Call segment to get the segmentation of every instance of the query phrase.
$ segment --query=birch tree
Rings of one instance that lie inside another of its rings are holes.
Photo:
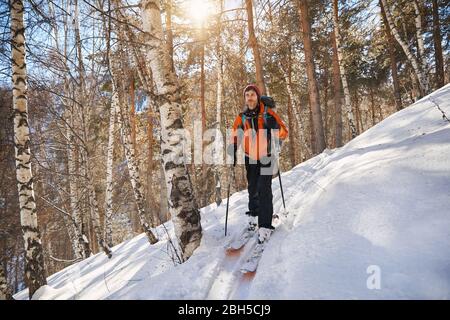
[[[339,24],[339,17],[338,0],[333,0],[333,15],[334,33],[334,37],[337,53],[337,62],[339,65],[340,74],[343,88],[344,92],[345,110],[351,133],[351,137],[352,139],[356,137],[357,133],[356,126],[355,128],[354,118],[352,110],[350,91],[349,90],[346,73],[343,61],[343,52],[341,44],[341,38]]]
[[[183,260],[188,259],[199,245],[202,237],[199,211],[196,205],[192,185],[184,162],[183,145],[183,125],[181,115],[180,89],[175,75],[171,69],[170,57],[166,49],[162,26],[159,0],[142,0],[140,4],[144,31],[148,33],[146,38],[147,50],[147,57],[156,86],[156,93],[159,97],[159,104],[161,128],[161,151],[164,167],[170,213],[174,224],[175,232],[182,254]]]
[[[119,42],[115,53],[110,48],[108,58],[109,68],[112,78],[113,93],[112,96],[113,104],[116,108],[117,118],[123,142],[124,150],[131,183],[138,211],[139,221],[142,229],[145,233],[150,243],[154,245],[158,240],[147,221],[145,207],[145,195],[139,172],[136,156],[135,147],[132,140],[130,121],[127,109],[125,106],[124,95],[125,90],[123,85],[125,80],[124,68],[125,56],[123,52],[123,34],[121,29],[117,27]],[[153,215],[150,213],[151,222],[153,225]]]
[[[113,177],[114,145],[115,141],[114,137],[116,120],[116,110],[118,109],[118,105],[119,101],[117,92],[113,92],[112,101],[110,111],[109,127],[108,132],[108,137],[106,175],[106,181],[105,204],[105,240],[108,245],[111,246],[113,245],[112,240],[112,227],[113,205]]]
[[[0,265],[0,300],[11,300],[13,299],[12,296],[10,289],[8,285],[5,273],[3,267],[3,265]]]
[[[30,131],[28,116],[27,93],[27,71],[25,59],[25,28],[23,19],[24,11],[23,1],[19,0],[12,0],[10,3],[11,25],[11,41],[13,94],[14,138],[16,171],[17,183],[19,195],[20,216],[25,248],[25,277],[29,290],[30,299],[36,291],[42,286],[47,284],[46,279],[43,252],[40,233],[38,225],[37,213],[33,182],[33,176],[31,168]]]
[[[423,96],[429,93],[429,81],[427,75],[425,71],[425,66],[421,65],[420,60],[415,56],[405,40],[402,39],[395,24],[390,10],[388,4],[386,0],[380,0],[383,6],[387,21],[394,37],[399,44],[402,48],[409,62],[413,68],[420,87],[421,95]]]
[[[395,50],[395,40],[392,35],[389,25],[387,21],[386,16],[381,0],[379,2],[381,14],[385,29],[386,36],[388,44],[388,48],[390,60],[391,72],[393,81],[394,93],[395,102],[397,112],[403,108],[402,103],[400,91],[400,85],[398,77],[398,73],[396,57]]]
[[[221,131],[220,131],[222,119],[223,92],[224,72],[223,70],[224,66],[224,59],[222,49],[222,13],[224,6],[224,1],[220,0],[220,10],[218,16],[218,31],[216,49],[218,61],[217,68],[217,82],[216,105],[216,133],[214,141],[215,145],[214,152],[215,157],[214,160],[214,167],[215,189],[215,200],[218,207],[222,201],[221,193],[220,166],[219,164],[221,159],[223,159],[223,153],[220,151],[223,144]]]
[[[76,258],[83,259],[89,257],[91,253],[87,236],[83,234],[82,225],[81,212],[79,206],[79,194],[78,185],[79,181],[77,176],[76,159],[76,154],[79,143],[77,143],[77,135],[75,130],[79,127],[75,125],[75,118],[73,114],[76,107],[72,102],[70,98],[70,85],[68,76],[70,72],[68,65],[68,26],[68,15],[63,15],[63,37],[64,41],[62,50],[60,47],[58,25],[55,21],[52,25],[54,36],[55,46],[58,51],[63,53],[63,74],[59,75],[63,78],[64,88],[62,101],[64,109],[66,130],[67,148],[68,186],[69,192],[71,215],[63,215],[66,221],[66,225],[72,244],[74,252]],[[56,21],[56,14],[53,3],[49,1],[49,13],[53,20]],[[67,10],[69,5],[67,1]]]
[[[427,63],[425,53],[425,47],[423,35],[424,32],[422,23],[422,19],[421,8],[420,8],[418,0],[413,0],[412,2],[413,4],[415,16],[416,38],[417,38],[418,54],[419,61],[420,61],[424,72],[427,72]]]

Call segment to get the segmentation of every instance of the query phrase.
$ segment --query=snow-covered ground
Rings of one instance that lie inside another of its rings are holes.
[[[426,96],[413,105],[391,116],[339,149],[328,150],[282,174],[283,185],[289,217],[273,235],[253,278],[241,277],[238,267],[245,254],[227,257],[224,253],[224,226],[226,201],[218,208],[213,204],[201,210],[204,235],[201,245],[187,262],[176,266],[167,253],[169,244],[165,239],[151,247],[143,234],[113,248],[113,257],[110,261],[101,253],[65,269],[49,277],[47,286],[40,289],[33,298],[42,299],[327,299],[450,299],[450,124],[442,119],[442,114]],[[247,208],[247,192],[243,191],[232,195],[230,202],[229,230],[231,234],[241,228],[245,222],[244,212]],[[450,117],[450,84],[430,95]],[[278,179],[273,179],[274,211],[281,211],[282,205]],[[14,298],[27,299],[27,291],[21,291]],[[158,234],[163,237],[163,229],[158,228]]]

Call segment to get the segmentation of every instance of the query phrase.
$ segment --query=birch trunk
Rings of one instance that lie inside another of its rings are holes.
[[[159,1],[155,0],[141,0],[141,12],[144,31],[148,32],[147,43],[147,56],[156,85],[157,93],[159,97],[161,125],[161,149],[169,202],[169,209],[173,220],[176,236],[182,252],[182,260],[188,259],[199,245],[202,237],[199,211],[196,205],[192,187],[184,161],[183,146],[183,125],[182,121],[179,88],[175,75],[171,69],[170,57],[165,48]]]
[[[77,246],[76,257],[86,258],[91,255],[91,251],[88,237],[84,234],[82,226],[82,214],[80,208],[79,192],[78,187],[79,182],[78,173],[76,162],[76,150],[78,147],[75,142],[75,138],[73,132],[77,127],[73,120],[73,116],[72,114],[68,117],[72,127],[67,126],[67,134],[68,142],[67,149],[69,181],[69,193],[71,213],[75,230],[76,246]]]
[[[348,120],[352,139],[357,136],[357,131],[355,126],[353,113],[352,111],[351,98],[348,85],[345,68],[343,62],[343,51],[341,47],[341,41],[339,23],[339,18],[338,0],[333,0],[333,9],[334,37],[336,44],[337,53],[337,57],[344,94],[344,98],[346,114]]]
[[[423,36],[423,31],[422,18],[421,9],[419,5],[418,0],[412,0],[413,4],[415,13],[415,21],[416,33],[418,49],[418,55],[419,61],[420,61],[424,72],[427,72],[427,65],[425,53],[425,48]]]
[[[110,259],[112,256],[112,252],[105,240],[101,227],[100,218],[100,212],[96,194],[95,191],[90,157],[92,153],[89,144],[89,126],[91,114],[91,109],[86,102],[86,95],[87,91],[85,85],[85,69],[83,60],[82,39],[81,41],[80,31],[78,0],[74,0],[73,5],[73,19],[72,23],[74,29],[75,43],[77,55],[79,82],[77,96],[80,108],[79,112],[81,119],[81,128],[84,144],[84,148],[82,151],[84,158],[85,181],[88,194],[89,204],[91,215],[91,222],[97,241],[99,247]]]
[[[124,87],[121,84],[124,77],[120,70],[116,59],[110,56],[110,69],[113,79],[113,99],[118,101],[117,109],[118,117],[118,124],[121,129],[121,133],[124,146],[124,150],[131,183],[138,211],[139,221],[143,231],[145,232],[150,243],[153,244],[158,241],[151,229],[151,227],[148,223],[145,211],[145,197],[143,185],[142,185],[136,160],[134,147],[132,143],[130,123],[127,110],[124,106],[123,98],[119,95],[119,90]],[[153,225],[153,216],[150,214],[151,222]]]
[[[280,63],[279,65],[282,72],[288,93],[289,100],[291,101],[292,107],[292,113],[295,119],[294,124],[294,132],[297,132],[299,140],[299,145],[301,150],[302,145],[305,150],[304,154],[305,158],[307,156],[308,146],[306,140],[304,128],[299,112],[300,108],[300,103],[295,99],[292,87],[292,85],[289,73],[285,69]],[[291,143],[296,140],[292,138]],[[302,152],[300,151],[300,157]]]
[[[342,134],[342,103],[341,86],[341,82],[339,64],[335,35],[334,31],[331,32],[333,52],[333,63],[332,61],[333,69],[333,73],[334,107],[334,118],[335,134],[334,147],[340,147],[343,145]]]
[[[12,294],[8,285],[6,277],[3,266],[3,264],[0,264],[0,300],[13,300],[12,295]]]
[[[31,167],[30,132],[28,117],[27,94],[27,72],[25,58],[25,30],[23,18],[24,10],[23,1],[19,0],[15,0],[10,2],[11,26],[11,39],[13,98],[14,132],[15,159],[17,183],[19,197],[20,217],[24,240],[25,258],[25,280],[29,290],[30,299],[36,291],[42,286],[47,284],[46,280],[43,251],[38,223],[36,206],[33,183],[33,177]]]
[[[107,157],[106,178],[105,206],[105,240],[108,246],[113,246],[112,239],[112,226],[113,204],[113,178],[114,146],[115,139],[114,138],[116,118],[116,111],[118,108],[118,97],[115,91],[112,97],[112,101],[110,111],[110,115],[108,137]]]
[[[386,37],[388,42],[388,47],[390,59],[391,70],[393,81],[395,102],[396,106],[396,110],[399,111],[403,108],[400,91],[400,86],[398,76],[397,64],[395,50],[395,40],[392,35],[386,16],[381,0],[379,2],[381,14],[385,28]]]
[[[90,255],[89,243],[86,237],[82,235],[81,228],[81,214],[78,205],[78,195],[77,184],[78,180],[76,166],[76,155],[75,148],[79,147],[75,143],[75,136],[74,131],[78,128],[74,125],[73,114],[75,106],[71,102],[70,98],[68,74],[69,74],[68,61],[68,16],[64,15],[63,23],[64,29],[63,64],[64,70],[62,76],[64,83],[64,96],[62,100],[65,112],[67,139],[67,156],[69,195],[71,212],[70,216],[63,216],[71,241],[75,257],[78,259],[84,259]],[[58,24],[52,24],[56,49],[60,50],[58,30]],[[53,2],[49,2],[49,11],[52,19],[56,19]],[[69,3],[67,3],[67,8],[69,12]]]
[[[103,234],[101,227],[100,218],[100,212],[96,194],[95,192],[94,183],[92,177],[92,172],[90,166],[90,162],[88,158],[86,160],[86,177],[87,185],[89,196],[89,202],[91,213],[92,224],[97,241],[100,249],[110,258],[112,257],[112,252],[105,240]]]
[[[386,19],[392,32],[394,37],[402,48],[408,60],[411,64],[414,70],[416,78],[417,78],[420,86],[421,94],[423,96],[429,93],[429,83],[428,78],[425,72],[418,59],[414,55],[410,49],[408,45],[401,37],[395,25],[386,0],[381,0],[384,8],[385,16],[386,14]]]
[[[218,207],[222,201],[221,192],[221,181],[220,179],[221,175],[220,164],[223,157],[223,153],[218,150],[222,150],[223,145],[222,136],[220,129],[222,120],[221,117],[223,101],[223,66],[224,62],[222,50],[222,41],[221,37],[222,33],[222,13],[224,6],[224,1],[220,0],[220,13],[218,16],[218,25],[219,31],[217,41],[217,46],[216,51],[218,56],[217,75],[217,83],[216,106],[216,134],[214,142],[215,144],[214,153],[215,151],[214,166],[215,190],[215,200]]]

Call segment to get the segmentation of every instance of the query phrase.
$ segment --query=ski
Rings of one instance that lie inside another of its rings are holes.
[[[238,236],[225,246],[226,251],[236,251],[242,249],[247,243],[256,233],[255,231],[249,231],[247,227],[245,227],[239,234],[239,236]]]
[[[262,257],[264,251],[270,239],[269,239],[262,243],[257,243],[251,251],[249,256],[241,267],[240,270],[243,274],[255,272]],[[282,213],[280,214],[274,214],[272,221],[272,224],[275,228],[272,234],[281,224],[286,217],[288,213]]]
[[[268,240],[262,243],[257,243],[253,249],[251,251],[250,255],[240,269],[241,273],[245,274],[247,273],[251,273],[255,272],[261,259],[266,246],[267,246]]]

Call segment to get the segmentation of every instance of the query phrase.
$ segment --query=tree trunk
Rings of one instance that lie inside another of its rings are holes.
[[[42,286],[47,284],[46,280],[43,251],[38,223],[31,165],[30,138],[30,131],[28,119],[27,92],[27,72],[25,60],[25,31],[23,19],[24,10],[23,1],[19,0],[11,1],[10,9],[11,17],[11,41],[13,96],[14,134],[15,158],[17,183],[19,196],[20,217],[24,240],[25,252],[25,280],[29,290],[30,299],[36,291]]]
[[[86,162],[86,174],[87,186],[89,197],[89,202],[91,213],[91,221],[97,241],[99,248],[110,258],[112,257],[112,253],[110,248],[106,242],[104,238],[100,220],[100,212],[96,194],[94,186],[92,170],[90,166],[90,161],[87,157]],[[88,158],[89,153],[88,151],[87,156]]]
[[[89,131],[89,127],[91,116],[91,109],[86,101],[87,92],[85,84],[85,69],[83,59],[83,55],[82,42],[80,34],[80,26],[79,17],[78,0],[74,0],[73,5],[73,24],[77,57],[78,66],[77,64],[79,80],[77,96],[78,100],[78,105],[82,108],[78,111],[81,117],[81,127],[84,144],[84,148],[82,151],[82,155],[84,158],[84,170],[86,186],[90,211],[90,220],[99,248],[110,258],[112,257],[112,253],[109,247],[105,242],[100,220],[100,212],[96,192],[95,193],[94,181],[91,164],[91,159],[92,153],[88,137],[90,137]]]
[[[433,30],[434,54],[435,58],[436,78],[436,89],[437,89],[445,85],[444,76],[444,71],[443,54],[441,42],[441,33],[440,26],[439,9],[438,0],[432,0],[433,24]]]
[[[138,157],[138,151],[136,139],[136,120],[135,99],[135,87],[134,82],[135,82],[133,69],[129,68],[129,85],[130,107],[130,118],[131,136],[131,140],[133,144],[134,150],[135,148],[135,156]]]
[[[170,220],[171,218],[168,206],[168,197],[167,199],[168,194],[167,190],[167,186],[165,183],[161,183],[160,194],[160,209],[159,213],[160,217],[166,221]],[[160,181],[165,181],[164,167],[163,163],[158,164],[159,169],[159,173]]]
[[[154,143],[153,130],[153,125],[154,117],[150,101],[149,102],[150,97],[147,97],[147,106],[148,104],[147,111],[147,147],[148,151],[147,160],[147,195],[146,197],[149,209],[153,213],[157,208],[155,201],[153,182],[153,176],[155,167],[153,159],[153,147]],[[164,223],[165,221],[160,219],[159,223]],[[159,214],[157,216],[161,217]]]
[[[253,9],[252,0],[245,0],[246,9],[247,13],[248,29],[249,37],[249,44],[252,49],[256,70],[256,83],[261,92],[262,95],[266,94],[266,89],[262,65],[262,61],[258,42],[255,34],[253,13]]]
[[[420,61],[424,72],[426,73],[428,68],[427,67],[427,63],[425,53],[425,48],[423,36],[423,32],[422,19],[421,9],[419,5],[418,0],[412,0],[415,12],[415,20],[416,34],[418,50],[418,55],[419,61]]]
[[[294,137],[296,132],[298,132],[294,129],[297,129],[295,124],[293,108],[293,98],[291,95],[291,90],[289,90],[288,99],[288,117],[289,129],[290,127],[292,133],[292,137]],[[295,139],[290,139],[289,148],[289,154],[291,165],[293,168],[296,164],[296,152]],[[291,89],[292,81],[292,74],[291,57],[290,46],[289,48],[288,65],[287,84],[289,87],[289,89]],[[285,82],[286,80],[286,74],[285,76]]]
[[[397,111],[400,111],[403,107],[401,98],[399,81],[398,76],[396,57],[395,50],[395,40],[393,37],[387,20],[382,1],[380,0],[379,3],[381,9],[381,13],[383,21],[385,28],[388,45],[390,60],[391,69],[393,81],[394,91],[394,96],[396,108]]]
[[[386,0],[381,0],[382,5],[384,6],[384,10],[386,17],[386,19],[392,32],[394,37],[402,48],[408,60],[411,64],[414,70],[415,74],[420,86],[421,94],[423,96],[429,93],[429,83],[428,78],[424,70],[425,66],[421,66],[418,59],[413,54],[408,45],[401,37],[397,30],[392,17]]]
[[[217,73],[217,82],[216,105],[216,133],[214,141],[215,146],[214,149],[214,163],[215,193],[215,201],[218,207],[222,203],[221,190],[221,179],[220,181],[221,174],[220,165],[223,159],[223,154],[222,150],[223,144],[221,131],[223,96],[223,73],[224,60],[222,50],[222,13],[224,6],[224,0],[220,0],[220,12],[218,16],[218,27],[219,31],[217,37],[217,46],[216,50],[218,58]]]
[[[335,43],[336,41],[337,56],[343,89],[344,89],[344,97],[345,107],[349,124],[352,139],[356,137],[357,133],[355,126],[351,103],[351,98],[346,75],[343,59],[343,52],[341,46],[341,40],[339,24],[339,17],[338,0],[333,0],[333,11],[334,35]]]
[[[73,114],[76,106],[70,99],[68,58],[68,17],[66,14],[63,19],[64,35],[63,58],[64,70],[61,76],[64,80],[64,97],[62,98],[66,122],[67,142],[67,152],[68,182],[70,205],[70,217],[64,214],[64,219],[72,244],[75,257],[79,259],[87,258],[91,253],[87,237],[83,235],[81,225],[81,214],[78,203],[79,199],[78,180],[79,182],[76,162],[77,162],[76,156],[80,141],[76,145],[76,132],[78,127],[75,122]],[[58,50],[60,49],[58,31],[58,25],[53,23],[52,27],[55,41],[55,45]],[[50,14],[52,19],[56,19],[53,3],[49,2],[49,8]],[[67,3],[67,8],[69,12],[69,3]]]
[[[323,118],[324,122],[324,132],[326,144],[328,145],[328,141],[329,133],[330,131],[328,118],[329,118],[328,94],[329,84],[329,75],[327,66],[324,66],[323,70],[323,77],[322,82],[324,83],[323,88],[324,114]]]
[[[4,271],[4,267],[2,263],[0,266],[0,300],[13,300],[12,294],[7,282],[6,276]]]
[[[119,47],[119,59],[117,59],[112,55],[110,58],[110,70],[113,80],[113,94],[114,100],[118,101],[117,108],[119,129],[121,128],[122,139],[129,172],[130,180],[134,194],[138,212],[140,224],[143,230],[146,234],[150,243],[153,244],[158,241],[147,221],[147,218],[145,212],[145,198],[143,186],[140,177],[138,167],[135,156],[135,152],[131,137],[130,121],[123,97],[119,94],[123,87],[123,79],[125,79],[124,74],[120,71],[121,69],[118,61],[124,61],[124,58],[121,53],[122,49]],[[153,221],[153,215],[149,216]]]
[[[206,206],[207,204],[208,185],[207,180],[208,178],[206,172],[207,168],[204,160],[203,155],[205,147],[205,143],[203,138],[206,131],[206,117],[205,94],[205,44],[204,33],[205,31],[203,23],[200,32],[200,38],[201,52],[200,50],[201,58],[201,68],[200,87],[200,91],[201,95],[200,98],[201,112],[202,128],[201,137],[202,151],[201,178],[203,182],[200,187],[201,193],[201,199],[202,207]]]
[[[369,89],[371,105],[372,124],[373,127],[376,123],[375,108],[374,94],[373,89],[371,86]]]
[[[89,256],[90,254],[89,244],[86,237],[83,237],[81,230],[80,211],[78,207],[77,176],[74,150],[76,146],[74,142],[74,136],[72,131],[73,127],[71,128],[67,125],[67,156],[68,174],[69,172],[68,181],[71,216],[72,220],[67,222],[67,226],[72,243],[73,241],[73,246],[75,257],[83,259]],[[68,114],[69,122],[72,123],[71,118],[71,111],[68,107],[66,114]]]
[[[113,204],[113,179],[114,145],[115,141],[114,137],[115,129],[116,115],[116,111],[118,108],[118,97],[116,92],[114,92],[111,103],[109,124],[108,139],[107,153],[106,166],[106,180],[105,203],[105,238],[107,245],[113,247],[112,236],[112,226]]]
[[[343,127],[342,118],[342,104],[341,85],[341,81],[339,63],[338,53],[336,44],[336,40],[334,30],[331,34],[332,40],[331,39],[333,50],[333,59],[332,63],[333,67],[333,79],[334,101],[334,118],[335,134],[334,147],[340,147],[343,145],[342,134],[342,125]]]
[[[281,62],[279,65],[282,72],[288,93],[288,97],[291,102],[292,106],[292,112],[295,119],[293,128],[295,129],[288,135],[292,138],[291,143],[297,140],[292,137],[295,137],[293,132],[296,132],[299,140],[299,151],[300,159],[303,160],[302,153],[306,159],[309,154],[307,141],[306,143],[305,131],[302,120],[300,115],[301,107],[300,103],[296,100],[293,92],[291,78],[289,72],[291,71],[286,71]],[[303,153],[301,150],[302,146],[305,149]]]
[[[301,23],[302,28],[305,59],[308,82],[309,99],[312,119],[312,130],[314,138],[313,150],[314,154],[321,153],[326,147],[323,124],[317,80],[316,79],[314,61],[312,51],[311,30],[308,12],[308,7],[307,0],[298,0]]]
[[[195,202],[192,185],[184,162],[183,141],[183,126],[181,112],[180,89],[175,75],[170,68],[170,57],[162,40],[163,34],[159,1],[155,0],[141,0],[141,12],[143,23],[143,29],[151,35],[146,40],[148,45],[147,56],[156,85],[160,106],[161,130],[161,151],[163,162],[169,202],[169,208],[174,225],[175,233],[182,252],[182,260],[188,259],[200,244],[202,233],[199,211]]]
[[[362,119],[361,111],[360,109],[358,95],[358,90],[356,89],[354,93],[354,106],[355,110],[357,127],[357,131],[358,135],[362,133],[364,130]]]
[[[171,70],[175,73],[174,63],[173,54],[173,40],[172,19],[172,0],[166,0],[166,16],[165,14],[166,20],[166,37],[167,47],[170,57]]]

